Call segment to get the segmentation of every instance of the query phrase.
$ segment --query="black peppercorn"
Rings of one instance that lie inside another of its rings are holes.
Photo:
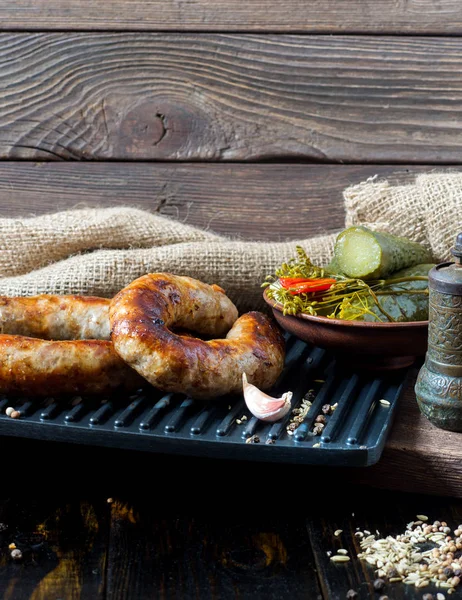
[[[374,589],[377,591],[382,591],[386,586],[386,582],[382,579],[378,578],[380,579],[376,579],[373,583]]]

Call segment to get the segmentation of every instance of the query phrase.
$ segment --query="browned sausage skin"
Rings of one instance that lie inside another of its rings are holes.
[[[127,366],[116,353],[109,339],[109,300],[95,297],[40,295],[31,297],[0,297],[0,393],[19,395],[46,396],[107,394],[116,389],[132,391],[146,383],[138,374]]]
[[[88,395],[109,393],[116,389],[135,390],[145,383],[141,377],[124,363],[115,352],[111,342],[101,340],[49,341],[21,336],[0,334],[0,393],[40,396],[58,396],[66,394]]]
[[[248,313],[237,319],[237,310],[220,288],[202,283],[191,278],[160,273],[146,275],[134,281],[115,296],[110,307],[111,336],[115,349],[123,359],[155,386],[165,391],[180,392],[195,398],[205,399],[232,393],[239,393],[242,389],[242,373],[246,371],[249,381],[264,389],[269,388],[276,380],[282,370],[284,361],[284,340],[278,327],[263,314],[256,312]],[[170,327],[180,327],[210,336],[220,336],[228,331],[226,338],[206,341],[172,333]]]
[[[108,312],[110,300],[96,297],[47,295],[28,297],[0,297],[0,333],[9,334],[15,334],[51,340],[57,340],[110,339],[110,332]]]

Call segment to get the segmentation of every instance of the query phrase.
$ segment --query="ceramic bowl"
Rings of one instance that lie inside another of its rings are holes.
[[[428,326],[428,321],[420,321],[401,323],[379,323],[355,321],[351,321],[301,314],[294,316],[288,315],[284,316],[282,305],[268,298],[265,290],[264,299],[272,309],[275,318],[283,329],[302,340],[317,346],[328,349],[337,355],[338,360],[355,367],[381,371],[408,367],[414,363],[418,357],[424,356],[427,348]]]

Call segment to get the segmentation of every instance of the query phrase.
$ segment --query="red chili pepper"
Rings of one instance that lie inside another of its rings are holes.
[[[319,279],[303,278],[298,278],[282,277],[278,279],[283,288],[287,289],[296,285],[301,284],[319,281]]]
[[[287,289],[293,295],[297,295],[303,293],[315,292],[324,291],[328,290],[337,280],[329,278],[325,278],[323,279],[319,279],[297,284]]]

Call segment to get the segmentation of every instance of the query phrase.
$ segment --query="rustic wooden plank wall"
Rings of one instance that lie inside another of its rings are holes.
[[[457,38],[262,35],[244,34],[138,33],[0,33],[0,84],[2,91],[2,109],[0,113],[0,157],[9,159],[60,160],[106,160],[233,161],[291,159],[326,163],[456,163],[461,160],[460,139],[462,128],[462,83],[457,75],[462,66],[462,42]]]
[[[281,240],[332,232],[342,227],[344,220],[342,193],[345,187],[374,175],[387,179],[392,183],[404,184],[412,180],[417,173],[434,171],[434,167],[348,165],[277,164],[233,163],[227,164],[136,162],[109,163],[101,162],[18,162],[2,161],[0,165],[1,216],[29,216],[72,207],[130,205],[158,212],[163,215],[203,228],[244,239]]]
[[[114,0],[110,2],[83,2],[79,0],[3,0],[0,7],[0,28],[8,30],[18,29],[29,30],[37,29],[78,30],[151,30],[244,31],[330,33],[346,32],[351,33],[461,34],[462,30],[462,16],[459,0],[286,0],[279,2],[272,0]]]

